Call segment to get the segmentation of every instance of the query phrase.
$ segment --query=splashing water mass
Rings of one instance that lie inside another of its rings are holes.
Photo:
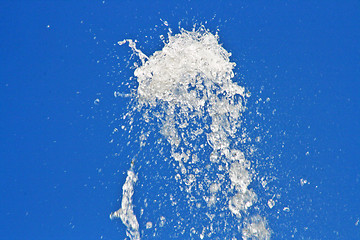
[[[159,238],[168,229],[172,232],[170,238],[189,239],[270,239],[271,232],[266,219],[257,206],[258,196],[251,186],[255,173],[253,167],[242,149],[247,141],[246,131],[242,125],[243,114],[246,110],[247,98],[251,96],[244,88],[233,81],[235,63],[230,61],[231,54],[220,45],[218,33],[214,34],[203,27],[189,31],[182,29],[177,35],[169,31],[168,40],[162,49],[148,56],[136,47],[136,41],[128,39],[119,42],[120,46],[127,43],[134,53],[141,61],[141,65],[136,67],[134,74],[138,84],[135,95],[118,94],[118,96],[132,97],[132,104],[124,118],[129,119],[130,125],[135,121],[141,121],[139,132],[140,151],[156,152],[156,163],[148,163],[148,167],[155,166],[152,171],[157,174],[149,176],[143,170],[149,161],[148,156],[139,154],[133,159],[122,189],[121,208],[110,215],[111,219],[120,218],[127,229],[127,236],[131,239]],[[157,168],[158,164],[168,166],[167,175],[162,175]],[[145,206],[138,209],[134,197],[138,193],[137,202]],[[162,186],[158,189],[152,189],[156,181]]]

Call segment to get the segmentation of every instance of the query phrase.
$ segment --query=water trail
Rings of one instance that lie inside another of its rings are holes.
[[[246,109],[246,100],[249,96],[243,88],[233,81],[235,63],[230,61],[231,54],[219,44],[219,36],[201,27],[191,31],[181,30],[179,34],[172,35],[171,30],[168,36],[168,40],[162,50],[156,52],[149,57],[136,48],[135,42],[131,40],[125,40],[118,43],[123,44],[127,42],[133,51],[140,59],[142,64],[135,69],[134,74],[138,82],[135,109],[140,112],[145,122],[154,122],[169,146],[169,154],[175,167],[174,177],[182,192],[187,195],[186,205],[191,223],[184,223],[186,218],[177,207],[177,214],[179,221],[172,220],[173,226],[183,238],[231,239],[270,239],[270,232],[265,218],[260,216],[253,207],[257,200],[257,194],[250,187],[254,171],[245,155],[241,150],[246,138],[241,119],[243,113]],[[136,176],[131,167],[123,189],[122,207],[110,217],[120,217],[128,229],[128,236],[132,239],[140,239],[139,225],[134,213],[131,200],[136,180]],[[147,137],[143,134],[139,137],[145,142]],[[166,153],[162,153],[165,159]]]
[[[134,191],[134,186],[137,180],[137,176],[136,175],[132,169],[131,169],[127,171],[127,176],[125,184],[123,186],[123,194],[121,204],[121,208],[115,212],[111,213],[110,215],[110,219],[119,218],[120,218],[127,228],[127,236],[131,239],[136,240],[140,239],[139,226],[137,219],[134,213],[133,208],[132,198]]]

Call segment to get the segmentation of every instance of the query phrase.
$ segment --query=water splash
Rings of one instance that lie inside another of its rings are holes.
[[[137,176],[136,175],[132,169],[129,169],[127,175],[126,181],[123,187],[123,195],[121,203],[121,208],[115,212],[111,213],[110,215],[110,219],[119,218],[120,218],[127,228],[127,234],[130,238],[135,240],[140,239],[139,226],[138,222],[133,210],[132,198],[134,191],[134,186],[137,180]]]
[[[149,57],[136,47],[136,41],[126,40],[119,42],[120,46],[127,42],[133,51],[141,59],[141,65],[135,69],[134,74],[138,83],[135,106],[133,110],[141,113],[145,123],[154,122],[169,146],[169,151],[176,173],[173,177],[188,200],[185,205],[191,218],[191,223],[185,223],[184,217],[178,207],[177,212],[178,221],[172,220],[174,227],[185,238],[189,238],[183,235],[189,234],[190,238],[233,239],[241,238],[246,239],[270,239],[270,233],[266,219],[260,216],[253,207],[257,200],[257,195],[250,187],[254,171],[241,149],[246,137],[244,130],[241,125],[242,114],[246,109],[246,100],[249,96],[243,88],[233,81],[235,63],[230,61],[231,53],[227,52],[219,43],[219,36],[208,31],[203,27],[191,31],[181,30],[179,34],[172,35],[171,30],[168,35],[168,40],[162,50],[156,52]],[[136,180],[135,173],[130,169],[124,186],[121,209],[110,216],[119,217],[128,228],[128,236],[132,239],[140,239],[139,225],[134,213],[131,200]],[[141,142],[146,141],[148,135],[141,134]],[[159,149],[162,153],[164,148]]]

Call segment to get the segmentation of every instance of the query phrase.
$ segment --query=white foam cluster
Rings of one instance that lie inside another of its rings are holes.
[[[150,116],[158,119],[161,134],[166,138],[171,147],[171,156],[177,162],[179,173],[176,178],[181,180],[185,187],[185,191],[201,205],[202,200],[209,208],[209,226],[204,226],[199,236],[207,236],[211,238],[211,234],[215,231],[213,227],[214,221],[223,221],[214,217],[218,212],[229,213],[239,220],[239,226],[231,226],[234,230],[241,229],[244,239],[269,239],[270,235],[265,218],[257,216],[255,220],[248,217],[248,210],[257,200],[257,196],[253,190],[249,188],[252,178],[249,161],[245,159],[243,152],[236,148],[241,140],[241,118],[244,111],[247,97],[244,88],[233,82],[235,64],[229,60],[231,54],[224,49],[219,43],[219,37],[202,27],[197,30],[188,31],[184,30],[175,35],[169,34],[168,41],[161,51],[155,52],[152,56],[148,57],[137,48],[134,41],[124,40],[120,44],[128,42],[134,53],[140,57],[142,65],[136,68],[134,74],[138,82],[137,97],[138,107],[144,114],[145,119]],[[128,209],[126,218],[123,210],[119,213],[121,218],[130,231],[138,233],[138,226],[135,222],[132,207],[122,205],[121,209]],[[129,193],[124,190],[122,203],[131,204],[129,200]],[[211,153],[205,154],[199,152],[207,147],[211,149]],[[217,201],[222,198],[226,200],[226,207],[221,201],[217,207]],[[127,180],[124,186],[131,187]],[[210,180],[209,174],[216,177]],[[199,139],[206,140],[199,143]]]

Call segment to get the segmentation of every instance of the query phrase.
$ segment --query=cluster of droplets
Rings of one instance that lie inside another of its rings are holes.
[[[177,227],[183,229],[182,234],[186,234],[187,230],[192,238],[197,235],[201,240],[206,237],[213,238],[224,235],[230,239],[237,239],[240,235],[244,239],[270,239],[270,234],[266,220],[257,213],[248,212],[257,201],[257,195],[249,186],[252,181],[252,167],[243,152],[239,150],[242,140],[242,129],[241,122],[242,114],[245,110],[247,95],[244,88],[233,81],[234,75],[233,69],[236,64],[230,61],[231,54],[220,45],[218,36],[202,27],[191,31],[181,30],[179,34],[172,35],[171,30],[168,36],[168,40],[162,50],[156,52],[149,57],[136,48],[136,42],[128,39],[118,43],[123,44],[127,42],[135,54],[139,56],[142,64],[136,68],[134,75],[138,83],[135,110],[141,112],[144,122],[156,122],[161,135],[165,138],[169,147],[169,153],[175,169],[174,177],[180,188],[187,196],[188,201],[186,205],[189,209],[188,213],[196,218],[191,226],[179,222]],[[139,225],[132,206],[132,196],[137,178],[132,168],[128,172],[128,176],[123,188],[122,206],[117,212],[112,213],[111,217],[120,217],[128,229],[128,236],[132,239],[140,239]],[[149,222],[143,227],[151,228],[153,223]],[[146,141],[147,137],[142,135],[142,141]]]

